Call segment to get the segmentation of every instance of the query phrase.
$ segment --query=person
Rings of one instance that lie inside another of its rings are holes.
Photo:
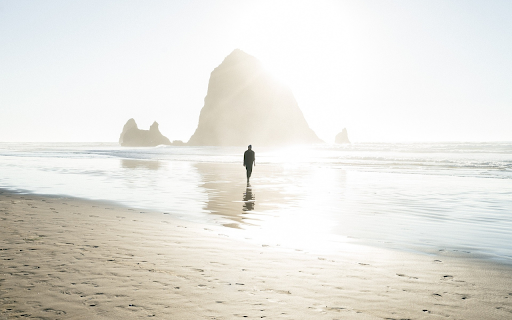
[[[244,153],[244,160],[243,164],[246,168],[247,174],[247,183],[249,183],[249,180],[251,176],[253,164],[255,167],[255,153],[252,149],[252,145],[249,145],[247,150]]]

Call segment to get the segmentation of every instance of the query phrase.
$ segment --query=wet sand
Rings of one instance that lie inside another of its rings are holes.
[[[470,256],[455,257],[409,253],[349,244],[336,254],[323,255],[280,247],[275,244],[251,242],[226,232],[227,228],[181,221],[161,212],[145,212],[108,203],[61,197],[15,194],[0,190],[0,319],[132,319],[153,317],[163,319],[411,319],[512,319],[512,267],[474,259]]]

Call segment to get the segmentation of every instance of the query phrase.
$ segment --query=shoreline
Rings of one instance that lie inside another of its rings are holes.
[[[108,202],[82,199],[64,196],[48,196],[18,193],[0,189],[0,260],[0,315],[7,318],[78,319],[141,318],[214,319],[255,318],[280,319],[383,319],[419,318],[508,319],[512,314],[512,267],[503,264],[472,259],[423,255],[349,243],[344,250],[333,255],[294,250],[270,244],[261,244],[234,237],[222,227],[180,220],[165,214],[150,214],[141,216],[140,211]]]
[[[327,245],[331,244],[333,248],[325,250],[319,250],[318,244],[315,249],[310,246],[306,247],[299,245],[285,245],[278,240],[274,239],[265,239],[265,237],[259,237],[255,234],[249,234],[249,230],[241,227],[236,222],[241,219],[233,220],[216,220],[212,219],[208,221],[156,208],[148,208],[133,206],[113,200],[101,199],[91,199],[63,194],[42,194],[28,190],[4,188],[0,187],[0,197],[4,194],[8,194],[26,196],[33,196],[59,199],[63,198],[73,200],[97,203],[102,205],[125,209],[137,214],[143,214],[145,218],[157,218],[163,215],[173,220],[210,227],[220,228],[219,232],[228,233],[233,237],[239,240],[259,245],[265,245],[268,243],[272,243],[276,246],[293,250],[297,250],[306,251],[315,254],[332,254],[336,255],[335,250],[348,246],[354,246],[362,248],[366,247],[410,254],[416,254],[443,258],[462,259],[469,261],[501,265],[512,268],[512,257],[498,255],[487,253],[483,253],[470,248],[449,248],[437,246],[417,246],[401,247],[397,245],[387,245],[382,241],[372,239],[368,239],[347,237],[340,235],[332,235],[338,238],[334,241],[328,240],[321,243]]]
[[[508,161],[510,145],[502,148],[496,145],[485,148],[472,144],[453,150],[445,144],[426,146],[411,145],[398,150],[392,145],[357,148],[351,151],[341,151],[337,148],[315,149],[305,154],[300,151],[259,153],[259,164],[256,168],[251,189],[245,186],[245,172],[240,162],[240,153],[228,148],[197,148],[189,151],[160,148],[154,150],[129,148],[121,152],[117,148],[94,146],[83,147],[77,144],[69,146],[39,146],[13,147],[11,151],[5,151],[0,164],[4,185],[28,189],[31,193],[70,195],[81,198],[114,201],[126,206],[170,213],[180,219],[224,225],[267,234],[286,234],[275,241],[282,244],[304,242],[306,236],[314,240],[318,237],[331,237],[376,246],[401,250],[431,253],[441,249],[456,252],[469,251],[475,256],[512,263],[512,217],[508,214],[512,205],[512,186],[509,182],[509,174],[498,167],[468,167],[468,163],[499,163],[500,159]],[[286,161],[287,157],[299,155],[300,163]],[[447,168],[442,159],[450,159],[451,167]],[[246,206],[246,199],[254,199],[254,205]],[[475,152],[486,152],[484,159]]]

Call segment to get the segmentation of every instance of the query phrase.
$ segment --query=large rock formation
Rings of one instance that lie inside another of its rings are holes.
[[[245,146],[251,144],[256,146],[269,145],[309,144],[322,142],[309,127],[290,89],[280,83],[264,70],[261,64],[256,58],[236,48],[211,74],[205,101],[200,114],[198,127],[187,144],[191,145],[226,146]]]
[[[141,147],[148,147],[160,145],[170,145],[171,143],[168,138],[167,138],[161,134],[158,128],[158,124],[156,121],[150,126],[150,130],[142,130],[138,129],[137,125],[134,119],[130,118],[124,126],[121,134],[119,140],[120,146]]]
[[[335,143],[340,144],[350,143],[348,136],[348,134],[346,128],[342,128],[344,129],[339,133],[336,135],[335,139]]]

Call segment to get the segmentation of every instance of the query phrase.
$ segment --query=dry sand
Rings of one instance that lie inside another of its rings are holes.
[[[164,319],[419,319],[512,319],[512,267],[472,259],[414,254],[361,246],[333,255],[321,255],[242,240],[224,233],[225,228],[180,221],[162,213],[147,213],[106,203],[69,198],[16,194],[0,191],[0,318],[63,319],[132,319],[152,317]]]

